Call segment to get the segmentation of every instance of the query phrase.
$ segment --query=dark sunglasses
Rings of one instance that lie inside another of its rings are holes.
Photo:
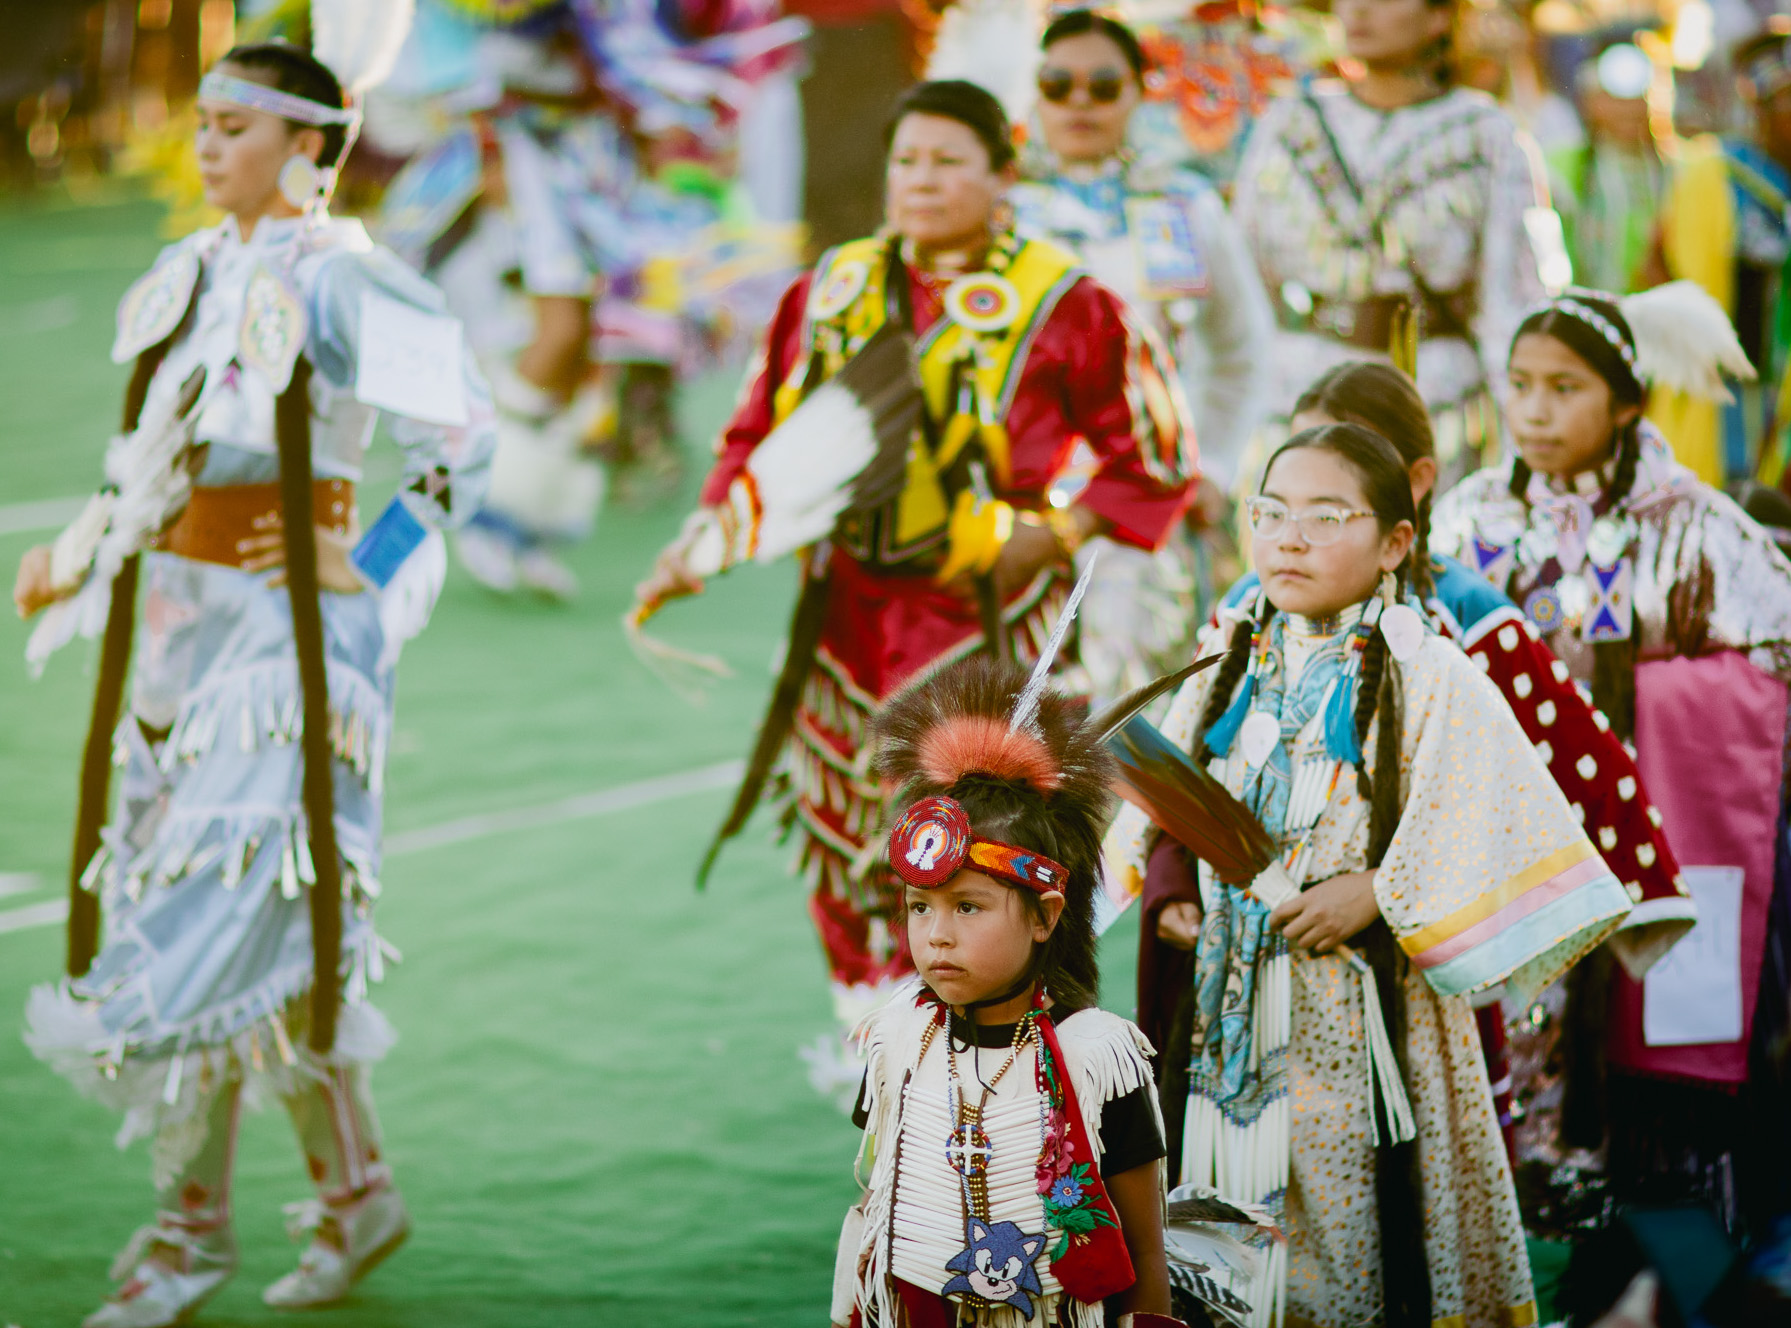
[[[1091,101],[1100,104],[1111,104],[1119,100],[1125,91],[1126,82],[1124,74],[1117,70],[1101,69],[1089,76],[1085,86]],[[1049,103],[1060,104],[1069,100],[1075,90],[1078,80],[1069,70],[1049,68],[1038,74],[1037,85],[1039,95]]]

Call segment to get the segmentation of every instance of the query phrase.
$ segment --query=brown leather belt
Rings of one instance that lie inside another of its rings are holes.
[[[1415,302],[1402,295],[1373,296],[1359,301],[1335,300],[1313,294],[1311,313],[1302,315],[1287,307],[1285,301],[1275,301],[1281,326],[1289,330],[1321,334],[1366,350],[1389,353],[1397,316]],[[1416,300],[1421,338],[1464,337],[1471,318],[1472,288]]]
[[[150,548],[191,559],[237,568],[256,554],[241,552],[238,543],[276,531],[282,512],[280,485],[276,483],[193,488],[189,504],[173,524],[150,544]],[[341,532],[349,530],[354,519],[355,497],[353,481],[341,479],[313,481],[313,509],[315,524]]]

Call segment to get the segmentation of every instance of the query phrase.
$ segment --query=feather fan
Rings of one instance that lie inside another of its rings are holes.
[[[1723,380],[1724,373],[1742,381],[1753,381],[1757,375],[1740,344],[1729,317],[1717,301],[1693,281],[1681,279],[1622,298],[1618,304],[1635,337],[1637,375],[1645,384],[1661,386],[1725,404],[1733,398]]]
[[[1162,696],[1180,686],[1195,674],[1222,661],[1231,652],[1223,651],[1197,660],[1184,668],[1151,681],[1116,699],[1090,717],[1089,726],[1103,742],[1107,741],[1134,716],[1138,714]]]
[[[1167,740],[1144,718],[1134,715],[1110,739],[1107,746],[1120,766],[1115,791],[1145,812],[1156,825],[1212,866],[1220,881],[1247,886],[1276,859],[1276,845],[1256,817],[1209,772]]]
[[[742,478],[751,495],[741,520],[756,527],[744,541],[729,538],[719,525],[691,547],[688,562],[698,576],[714,575],[746,557],[767,563],[830,536],[842,515],[876,508],[897,496],[905,478],[909,445],[920,420],[922,399],[910,335],[887,322],[837,374],[814,390],[754,449]]]
[[[410,30],[416,0],[311,0],[312,54],[336,74],[346,90],[357,98],[389,77]]]

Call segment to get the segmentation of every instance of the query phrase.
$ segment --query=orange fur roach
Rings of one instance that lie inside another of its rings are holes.
[[[950,787],[967,774],[978,773],[1030,786],[1041,793],[1054,793],[1064,781],[1056,760],[1045,742],[1033,733],[1011,729],[1005,719],[982,715],[965,714],[947,718],[925,733],[917,745],[917,763],[925,778],[942,787]]]

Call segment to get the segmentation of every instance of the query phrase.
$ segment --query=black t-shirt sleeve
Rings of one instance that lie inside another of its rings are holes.
[[[1165,1157],[1166,1147],[1151,1104],[1152,1085],[1145,1085],[1106,1103],[1101,1111],[1100,1130],[1103,1149],[1100,1171],[1103,1177],[1115,1176]]]

